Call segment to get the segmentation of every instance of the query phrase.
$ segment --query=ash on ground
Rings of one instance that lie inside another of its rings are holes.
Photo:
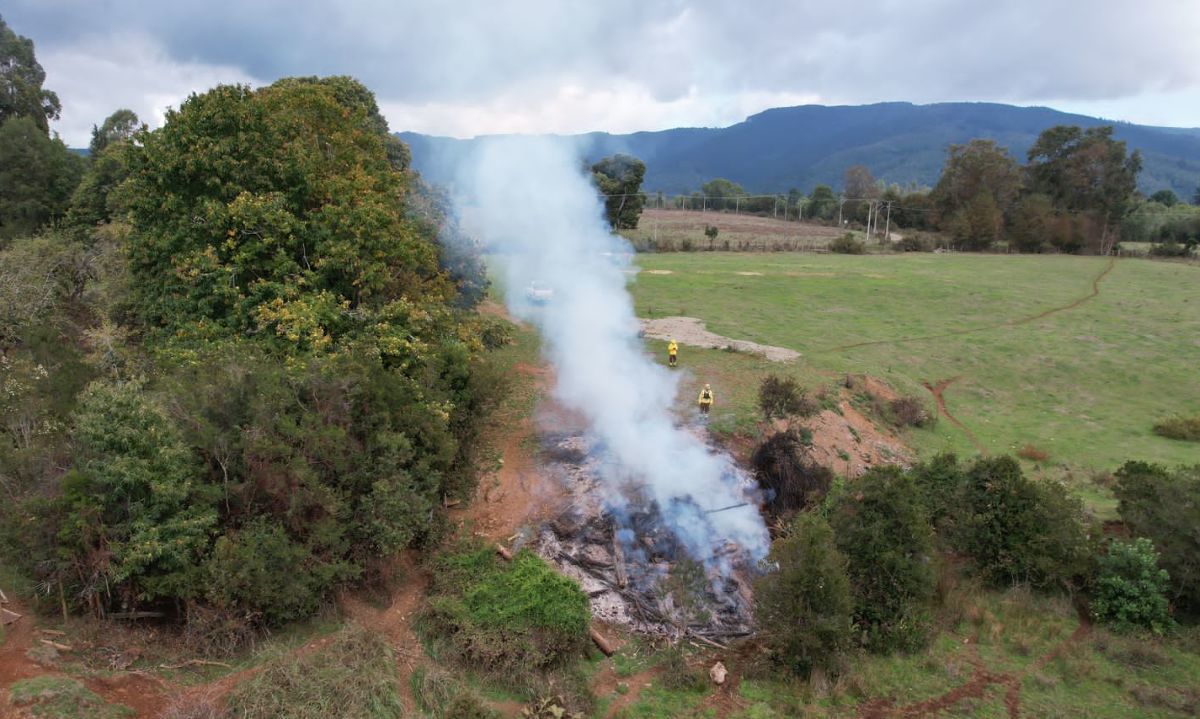
[[[603,449],[582,434],[562,434],[543,437],[544,468],[561,482],[570,497],[569,505],[558,516],[536,528],[527,545],[565,575],[575,579],[589,597],[593,617],[625,626],[638,633],[675,639],[688,636],[713,640],[748,635],[753,631],[750,579],[755,569],[743,549],[729,542],[714,547],[710,558],[691,557],[662,516],[656,504],[639,495],[635,486],[614,489],[620,482],[604,475],[608,470]],[[737,476],[751,510],[755,511],[757,489],[748,475]]]

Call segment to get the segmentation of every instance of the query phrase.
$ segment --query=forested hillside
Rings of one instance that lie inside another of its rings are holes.
[[[728,178],[752,192],[782,192],[794,187],[808,193],[818,183],[840,188],[846,168],[862,164],[887,183],[934,186],[943,165],[947,146],[977,138],[994,139],[1021,161],[1040,133],[1054,125],[1074,125],[1086,128],[1114,123],[1037,106],[1025,108],[993,103],[949,103],[926,105],[884,103],[864,106],[810,106],[770,109],[727,128],[686,128],[621,135],[595,133],[579,136],[592,160],[619,152],[631,153],[648,164],[643,189],[674,194],[694,191],[713,177]],[[1138,187],[1147,195],[1167,188],[1181,197],[1191,198],[1200,182],[1200,130],[1152,127],[1121,123],[1116,125],[1115,137],[1141,153],[1144,164]],[[473,142],[401,132],[400,136],[413,147],[417,170],[437,181],[452,183],[443,163],[467,152]]]

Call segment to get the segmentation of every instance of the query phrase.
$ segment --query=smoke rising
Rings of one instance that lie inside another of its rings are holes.
[[[582,413],[607,456],[605,479],[613,506],[619,510],[630,486],[658,505],[664,517],[695,559],[709,562],[716,547],[728,540],[743,547],[754,560],[766,555],[769,543],[767,531],[754,505],[713,513],[705,512],[745,501],[731,458],[711,452],[697,436],[675,425],[670,411],[678,392],[677,376],[646,357],[637,333],[639,327],[626,286],[632,249],[609,231],[597,193],[581,170],[580,160],[569,140],[508,137],[486,141],[460,171],[462,186],[473,199],[474,222],[488,247],[502,256],[510,312],[540,328],[544,353],[556,370],[555,398],[566,407]],[[535,281],[553,288],[553,299],[539,306],[528,301],[523,290]]]

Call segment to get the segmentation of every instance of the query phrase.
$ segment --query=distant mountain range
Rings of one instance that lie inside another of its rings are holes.
[[[767,110],[726,128],[684,128],[620,135],[593,133],[576,136],[590,161],[622,151],[637,156],[648,164],[643,190],[673,194],[693,191],[712,178],[723,177],[738,183],[752,193],[781,192],[793,187],[809,193],[816,184],[827,184],[839,190],[846,168],[858,164],[866,165],[876,177],[893,183],[931,186],[937,182],[948,144],[962,144],[974,138],[993,138],[1023,163],[1028,149],[1044,129],[1061,124],[1089,127],[1114,124],[1116,137],[1143,154],[1143,167],[1138,186],[1147,194],[1166,188],[1189,201],[1200,184],[1200,128],[1185,129],[1137,125],[1066,113],[1043,107],[1022,107],[989,103],[944,103],[924,105],[896,102],[859,106],[800,106]],[[478,139],[463,140],[405,132],[397,133],[412,149],[414,166],[431,181],[454,186],[446,168],[469,153]]]

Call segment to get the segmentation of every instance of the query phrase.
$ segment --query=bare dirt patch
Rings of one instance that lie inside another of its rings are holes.
[[[874,466],[896,464],[907,465],[912,462],[912,455],[900,439],[886,429],[880,427],[852,405],[848,399],[840,399],[837,411],[826,409],[807,422],[812,434],[811,458],[823,466],[827,466],[846,476],[858,477]]]
[[[707,330],[704,321],[696,318],[676,316],[652,319],[644,319],[640,320],[645,336],[662,340],[673,339],[682,344],[713,349],[723,349],[728,347],[738,351],[759,354],[772,361],[783,362],[793,361],[801,356],[799,352],[788,348],[758,344],[753,342],[733,339],[716,334]]]

